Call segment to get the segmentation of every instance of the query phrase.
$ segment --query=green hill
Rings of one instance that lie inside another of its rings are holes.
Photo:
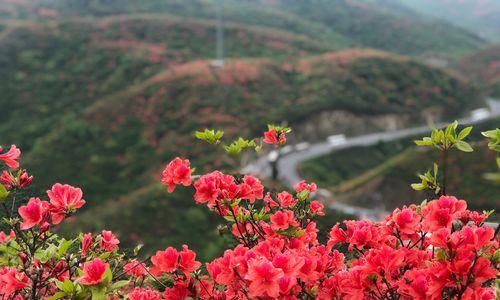
[[[0,116],[2,120],[0,131],[5,140],[20,139],[16,142],[26,148],[31,146],[32,142],[38,135],[46,133],[54,121],[62,119],[60,114],[83,109],[98,99],[126,88],[131,85],[140,83],[158,73],[191,60],[211,58],[215,47],[211,34],[215,27],[213,21],[184,19],[168,16],[129,16],[104,18],[97,21],[92,19],[76,18],[70,21],[43,24],[28,22],[6,22],[7,26],[0,38],[0,73],[1,107]],[[227,24],[226,37],[226,52],[229,57],[263,57],[278,59],[294,58],[311,53],[321,53],[332,49],[305,37],[277,30],[266,30],[233,24]],[[36,126],[24,121],[38,119]]]
[[[450,26],[446,35],[436,35],[428,26],[446,26],[356,1],[311,1],[311,7],[305,7],[302,1],[224,1],[226,63],[224,68],[212,67],[211,60],[214,56],[214,1],[96,1],[68,0],[12,1],[0,0],[0,133],[2,145],[14,143],[23,148],[23,160],[36,178],[32,188],[43,192],[56,180],[82,187],[88,204],[87,211],[64,230],[110,228],[117,231],[125,244],[143,240],[152,250],[170,243],[178,245],[184,241],[204,250],[208,258],[218,250],[217,232],[198,234],[212,219],[193,203],[190,193],[185,189],[175,195],[168,195],[157,182],[159,172],[165,163],[176,156],[189,156],[200,170],[209,167],[235,167],[235,163],[227,161],[194,141],[193,132],[206,127],[224,128],[229,139],[242,132],[248,137],[260,134],[266,123],[287,121],[291,126],[301,126],[319,112],[347,112],[362,119],[393,114],[401,116],[407,124],[421,123],[431,110],[443,118],[453,118],[482,103],[483,94],[466,80],[447,71],[430,67],[409,56],[365,48],[369,46],[417,56],[436,53],[454,55],[475,49],[482,41]]]
[[[38,187],[45,188],[55,180],[78,185],[84,189],[90,209],[72,228],[96,229],[101,225],[118,230],[125,242],[144,240],[152,249],[163,244],[158,235],[176,243],[186,239],[181,230],[192,227],[191,218],[208,223],[211,219],[196,209],[189,193],[169,195],[155,183],[162,166],[173,157],[179,155],[193,158],[193,164],[201,168],[229,166],[227,162],[215,159],[215,155],[203,145],[194,142],[193,131],[207,127],[223,128],[229,138],[246,128],[245,136],[258,135],[267,122],[288,121],[292,126],[300,124],[317,112],[332,110],[349,111],[360,116],[383,115],[390,112],[406,116],[415,122],[423,122],[421,110],[431,107],[440,108],[448,115],[456,115],[479,103],[470,99],[480,99],[480,95],[470,85],[440,70],[433,69],[404,57],[373,50],[350,50],[306,58],[293,64],[257,59],[230,59],[223,69],[214,69],[204,60],[193,61],[165,70],[140,83],[132,85],[122,91],[96,100],[85,109],[66,113],[43,134],[36,138],[30,151],[25,152],[26,163],[36,177]],[[214,232],[192,243],[201,247],[207,239],[213,241],[212,247],[217,248]],[[408,75],[403,80],[399,75],[404,73]],[[147,225],[158,229],[147,230]],[[188,213],[197,217],[187,217]]]
[[[456,56],[475,50],[485,43],[481,38],[462,29],[441,21],[424,17],[395,7],[389,3],[358,0],[282,0],[276,1],[254,0],[226,0],[223,4],[224,18],[228,21],[249,25],[256,25],[269,28],[275,28],[309,36],[314,39],[323,41],[338,48],[352,46],[376,48],[398,53],[414,55],[449,55]],[[61,18],[78,15],[98,16],[137,13],[166,13],[180,16],[207,19],[215,19],[216,0],[203,1],[199,0],[178,1],[168,0],[135,1],[131,0],[97,1],[71,0],[65,1],[45,0],[33,3],[20,5],[3,14],[7,17],[28,17],[40,19]]]

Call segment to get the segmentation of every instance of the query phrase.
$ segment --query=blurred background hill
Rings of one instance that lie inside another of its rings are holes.
[[[208,258],[218,253],[222,242],[211,223],[216,222],[203,209],[195,206],[189,191],[182,188],[170,195],[157,182],[162,166],[175,156],[188,156],[199,169],[214,167],[238,168],[238,163],[215,159],[216,152],[194,141],[193,131],[209,127],[224,129],[229,138],[242,133],[249,138],[259,134],[269,122],[286,122],[295,129],[290,142],[305,140],[311,144],[332,134],[357,135],[450,120],[468,115],[472,110],[487,106],[487,97],[500,98],[500,32],[499,1],[325,0],[227,0],[219,2],[223,19],[225,65],[221,67],[214,66],[217,0],[37,0],[0,0],[0,133],[2,145],[14,143],[23,148],[23,162],[36,177],[34,189],[44,191],[56,180],[82,187],[89,207],[63,231],[90,230],[104,227],[116,231],[125,245],[144,241],[150,251],[166,245],[188,243]],[[348,198],[360,205],[370,205],[369,196],[377,190],[387,209],[401,204],[398,200],[410,202],[425,196],[410,191],[408,184],[418,170],[415,165],[422,155],[408,144],[408,140],[334,153],[302,163],[300,170],[304,176],[337,193],[341,199]],[[473,186],[461,185],[468,177],[457,168],[453,183],[458,196],[478,197],[474,208],[491,209],[498,205],[499,187],[483,179],[480,174],[494,169],[494,159],[478,139],[478,151],[469,158],[456,157],[457,165],[474,165]],[[345,181],[358,179],[373,168],[377,168],[374,176],[345,188]],[[326,223],[331,223],[346,216],[332,211]],[[493,128],[500,123],[498,117],[486,124]]]

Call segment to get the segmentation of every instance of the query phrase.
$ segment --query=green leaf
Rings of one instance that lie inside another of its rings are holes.
[[[467,127],[463,129],[462,129],[458,135],[458,139],[461,140],[468,136],[470,133],[473,127],[472,126],[468,126],[470,127]]]
[[[105,272],[103,276],[103,281],[104,285],[108,285],[112,280],[112,273],[110,268],[108,267]]]
[[[224,219],[229,222],[234,222],[235,220],[233,216],[224,216]]]
[[[57,281],[55,282],[57,287],[63,292],[67,294],[71,294],[76,290],[74,285],[73,282],[67,279],[63,281],[65,282]]]
[[[219,144],[224,132],[219,130],[216,131],[214,130],[205,129],[204,131],[196,131],[194,135],[195,135],[195,137],[201,140],[203,140],[211,144]]]
[[[129,280],[120,280],[122,281],[118,281],[112,284],[111,289],[112,290],[116,290],[121,288],[129,284]]]
[[[464,152],[472,152],[473,150],[472,148],[467,142],[463,141],[457,141],[455,145],[456,145],[457,149]]]
[[[56,293],[52,296],[49,298],[47,299],[52,300],[57,300],[62,298],[66,296],[67,294],[63,292],[58,292]]]
[[[104,260],[110,256],[111,252],[106,252],[102,253],[99,257],[100,258],[103,260]]]
[[[307,200],[309,196],[309,192],[308,190],[304,190],[300,192],[297,195],[297,197],[301,202]]]
[[[196,138],[204,140],[205,138],[205,134],[203,132],[197,131],[196,130],[195,135]]]
[[[8,197],[9,193],[1,183],[0,185],[0,203],[1,203]]]
[[[489,138],[495,138],[496,136],[496,132],[498,129],[494,130],[492,130],[481,132],[482,135]]]
[[[432,140],[430,138],[426,137],[424,138],[422,139],[424,140],[416,140],[414,141],[416,145],[421,146],[432,146],[433,144]]]
[[[417,190],[417,191],[424,190],[425,188],[425,186],[423,184],[419,183],[415,183],[411,184],[412,189]]]
[[[93,288],[91,292],[92,296],[92,300],[105,300],[106,298],[105,290],[102,288]]]
[[[63,239],[63,241],[62,239],[59,245],[59,248],[57,253],[58,257],[60,257],[66,253],[66,252],[69,248],[73,244],[74,240],[67,240]]]

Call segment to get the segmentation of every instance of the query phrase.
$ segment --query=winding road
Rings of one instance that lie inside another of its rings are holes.
[[[386,142],[431,132],[429,126],[419,126],[410,128],[369,134],[351,137],[347,137],[342,143],[333,144],[327,141],[324,141],[312,144],[302,151],[294,151],[280,156],[277,164],[278,174],[278,178],[282,183],[291,188],[302,179],[298,171],[298,167],[301,162],[330,153],[338,150],[361,146],[367,146],[374,145],[380,142]],[[370,209],[353,206],[343,203],[333,202],[330,207],[345,213],[356,215],[360,218],[378,219],[380,215],[384,213],[378,209]],[[269,178],[271,175],[271,166],[267,155],[264,155],[242,168],[242,172],[254,174],[264,178]],[[500,116],[500,99],[487,98],[487,102],[489,106],[490,115],[480,118],[471,116],[457,120],[461,124],[478,124],[495,118]],[[319,190],[326,197],[330,197],[329,192],[325,190]],[[439,123],[435,127],[444,127],[449,123]]]

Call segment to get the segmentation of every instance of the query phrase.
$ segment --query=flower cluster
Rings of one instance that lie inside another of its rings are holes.
[[[26,230],[38,225],[42,231],[46,231],[51,223],[55,225],[60,223],[63,219],[83,206],[85,202],[82,198],[82,192],[80,188],[76,188],[69,185],[62,185],[57,182],[47,193],[50,202],[39,199],[34,197],[29,199],[27,204],[20,207],[18,211],[19,214],[23,220],[20,226],[20,230]]]
[[[203,264],[196,260],[196,253],[184,245],[179,249],[168,247],[142,259],[135,254],[130,256],[120,252],[120,241],[111,231],[103,230],[97,235],[86,233],[68,241],[58,236],[51,230],[85,204],[81,189],[57,183],[46,193],[47,200],[40,198],[19,199],[19,192],[30,184],[32,177],[19,167],[20,150],[13,146],[8,152],[0,155],[7,168],[0,178],[0,203],[6,217],[5,224],[10,230],[0,233],[0,299],[129,299],[133,300],[178,299],[402,299],[495,299],[495,281],[500,265],[499,241],[493,228],[483,225],[489,215],[468,210],[466,201],[445,195],[431,201],[396,209],[382,221],[352,220],[333,225],[324,244],[319,241],[315,218],[325,215],[323,203],[314,199],[318,187],[313,183],[299,182],[292,191],[268,191],[259,179],[250,175],[233,175],[217,171],[195,176],[188,159],[176,158],[165,167],[161,181],[171,193],[179,185],[194,188],[194,203],[206,206],[224,221],[219,230],[232,236],[238,244],[212,261]],[[286,130],[274,127],[266,133],[264,141],[277,145],[283,143]],[[17,211],[13,209],[19,201],[21,205]]]

